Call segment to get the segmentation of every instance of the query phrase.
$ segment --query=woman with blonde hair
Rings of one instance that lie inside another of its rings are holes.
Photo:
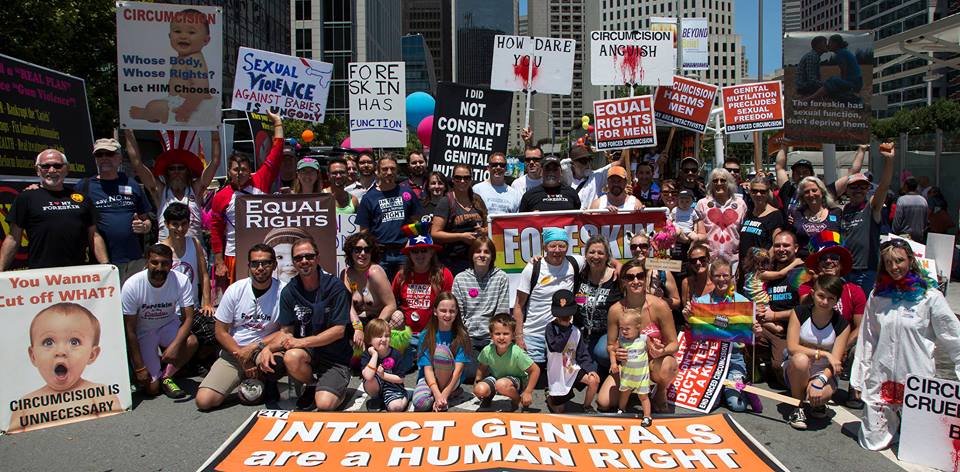
[[[832,231],[841,234],[841,217],[842,213],[822,180],[814,176],[807,176],[802,179],[797,186],[800,200],[798,207],[789,214],[788,221],[796,233],[798,246],[797,257],[805,259],[809,253],[808,246],[810,239],[824,231]]]

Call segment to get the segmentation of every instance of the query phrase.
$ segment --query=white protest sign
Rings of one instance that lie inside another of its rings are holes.
[[[215,130],[220,126],[221,119],[223,19],[218,7],[170,5],[156,3],[118,2],[117,7],[117,44],[118,110],[120,128],[127,129],[176,130]]]
[[[888,234],[886,235],[881,235],[880,240],[881,244],[891,239],[898,239],[906,242],[913,251],[915,256],[919,258],[926,258],[926,247],[925,245],[909,239],[904,238],[900,236],[893,234]]]
[[[574,68],[576,41],[572,39],[497,35],[495,39],[491,75],[491,90],[520,91],[528,89],[541,93],[565,95],[571,94]],[[530,57],[532,53],[533,59],[532,70],[530,66]]]
[[[909,374],[906,380],[903,399],[900,439],[898,458],[903,461],[919,464],[943,470],[955,470],[960,458],[960,382],[936,378],[930,378]]]
[[[407,142],[406,128],[405,79],[405,62],[367,62],[365,63],[349,63],[348,68],[348,83],[350,110],[350,139],[353,146],[364,148],[391,148],[405,147]]]
[[[708,42],[709,30],[707,18],[683,18],[681,22],[681,31],[680,36],[682,55],[682,66],[684,70],[707,70],[709,65],[708,48]]]
[[[282,117],[315,122],[323,122],[333,69],[333,64],[249,48],[240,47],[238,55],[231,108],[239,110],[260,113],[279,110]]]
[[[672,86],[675,66],[673,51],[673,33],[669,31],[591,31],[591,84],[596,85],[619,85],[634,84],[639,85]]]
[[[939,269],[939,275],[949,279],[952,272],[953,258],[955,246],[955,235],[937,233],[928,233],[926,244],[927,256],[937,261],[937,266]]]

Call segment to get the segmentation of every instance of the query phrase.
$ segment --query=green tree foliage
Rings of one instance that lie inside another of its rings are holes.
[[[0,16],[3,20],[3,26],[0,30],[0,53],[84,79],[86,84],[89,107],[95,136],[109,136],[117,125],[116,52],[116,15],[114,2],[109,0],[5,0],[0,3]]]
[[[892,117],[873,121],[871,125],[871,133],[879,139],[894,139],[902,133],[915,134],[923,134],[935,132],[935,130],[940,129],[946,132],[951,132],[960,129],[960,103],[946,99],[935,101],[931,106],[908,110],[902,109],[896,112]]]

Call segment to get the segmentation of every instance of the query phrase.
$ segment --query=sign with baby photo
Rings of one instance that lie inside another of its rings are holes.
[[[238,54],[232,93],[232,108],[249,112],[262,113],[273,111],[288,119],[295,119],[320,123],[324,121],[328,94],[333,74],[333,65],[329,63],[249,48],[240,47]]]
[[[220,128],[221,119],[223,18],[221,9],[216,7],[172,5],[156,3],[117,2],[117,62],[120,129],[211,130]]]
[[[4,328],[0,333],[0,359],[4,366],[5,381],[0,384],[0,430],[8,434],[24,432],[122,413],[132,407],[124,328],[121,310],[118,269],[110,265],[83,266],[0,272],[0,319],[4,319]]]

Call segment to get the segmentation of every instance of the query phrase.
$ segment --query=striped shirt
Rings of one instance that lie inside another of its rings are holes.
[[[473,268],[469,268],[455,276],[452,291],[458,303],[459,312],[469,335],[475,344],[489,342],[489,321],[495,314],[504,313],[511,313],[508,293],[509,285],[506,273],[498,268],[494,268],[478,280]]]

